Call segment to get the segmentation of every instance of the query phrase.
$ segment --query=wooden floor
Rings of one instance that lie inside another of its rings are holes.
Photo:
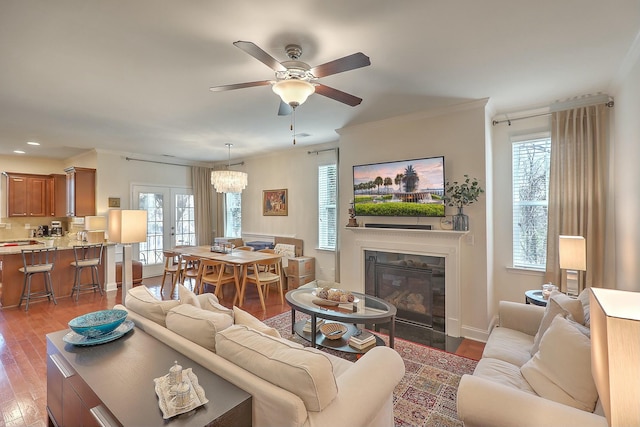
[[[41,302],[32,302],[28,312],[17,308],[0,309],[0,427],[9,426],[47,426],[46,403],[46,334],[67,328],[67,323],[75,317],[88,312],[110,308],[121,302],[121,294],[119,290],[103,295],[91,293],[81,294],[78,302],[70,298],[61,298],[56,305],[45,300]],[[263,320],[290,310],[286,302],[281,304],[279,298],[269,297],[266,302],[266,311],[262,310],[257,294],[254,289],[248,289],[243,309]],[[470,358],[479,359],[485,344],[465,339],[455,353]],[[164,299],[170,299],[170,284],[165,286],[161,297],[160,292],[160,277],[144,279],[144,283],[155,295]],[[220,302],[231,308],[233,295],[228,295]],[[172,297],[177,298],[177,293]]]

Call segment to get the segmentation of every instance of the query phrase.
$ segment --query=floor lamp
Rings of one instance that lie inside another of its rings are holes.
[[[113,242],[122,244],[123,248],[122,273],[122,304],[124,304],[128,290],[131,289],[133,281],[132,264],[132,244],[135,243],[145,242],[147,237],[147,210],[109,210],[109,225],[108,223],[109,240]]]
[[[566,274],[567,292],[568,295],[578,295],[579,291],[579,282],[578,284],[579,271],[586,271],[586,242],[584,237],[580,236],[573,236],[559,235],[559,264],[560,268],[565,270]]]

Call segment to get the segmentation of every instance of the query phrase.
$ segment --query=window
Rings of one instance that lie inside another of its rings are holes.
[[[548,205],[551,138],[547,135],[528,138],[524,140],[514,141],[512,145],[513,224],[513,267],[536,269],[544,269],[546,262],[546,250],[548,218]]]
[[[335,250],[336,246],[336,226],[337,220],[336,216],[337,212],[336,206],[337,194],[337,167],[336,164],[322,165],[318,167],[318,206],[319,210],[318,221],[318,249]]]
[[[241,193],[225,193],[225,230],[224,237],[230,237],[241,238]]]
[[[195,245],[195,235],[194,198],[192,194],[175,194],[175,241],[176,245],[186,245],[191,246]]]

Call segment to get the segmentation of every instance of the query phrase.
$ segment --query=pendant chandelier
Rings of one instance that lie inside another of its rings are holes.
[[[247,172],[234,171],[227,169],[228,170],[215,170],[211,172],[211,182],[218,193],[239,193],[247,186],[248,178]],[[230,159],[230,151],[232,144],[228,143],[224,145],[228,146],[228,169],[231,166]]]

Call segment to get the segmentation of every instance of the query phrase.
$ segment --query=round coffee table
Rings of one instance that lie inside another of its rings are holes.
[[[393,348],[394,342],[396,307],[382,299],[368,295],[357,293],[352,294],[361,301],[357,304],[350,303],[333,306],[315,304],[318,300],[312,293],[315,289],[302,289],[291,290],[285,295],[287,302],[292,308],[292,332],[309,341],[314,348],[320,346],[351,353],[365,353],[367,349],[362,350],[349,346],[348,340],[358,329],[356,324],[389,324],[389,346]],[[317,318],[344,323],[348,330],[340,339],[332,340],[325,338],[321,332],[317,332],[312,340],[312,333],[303,331],[306,321],[295,322],[295,314],[296,310],[311,316],[311,331],[316,331]],[[376,345],[384,345],[384,341],[374,334],[376,338]]]

